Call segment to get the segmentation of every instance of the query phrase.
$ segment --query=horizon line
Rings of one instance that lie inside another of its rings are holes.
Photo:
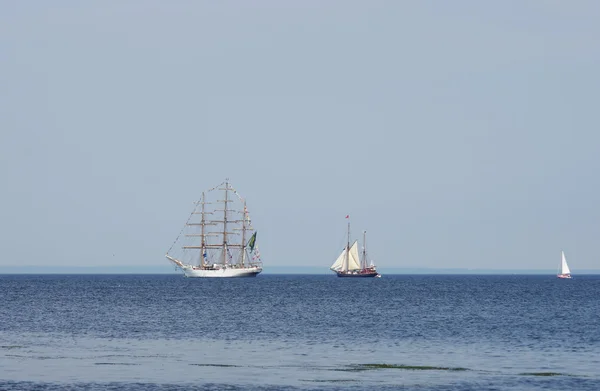
[[[12,266],[0,266],[0,274],[143,274],[147,275],[156,274],[178,274],[182,272],[169,265],[148,267],[142,268],[138,266],[23,266],[10,265]],[[531,274],[550,275],[556,274],[556,270],[548,269],[504,269],[482,268],[455,268],[433,267],[393,267],[389,268],[379,268],[380,274],[397,275],[424,274],[483,274],[488,275],[492,274],[507,275]],[[329,268],[314,266],[270,266],[263,269],[262,274],[290,274],[323,275],[330,274]],[[600,269],[581,269],[572,275],[600,274]]]

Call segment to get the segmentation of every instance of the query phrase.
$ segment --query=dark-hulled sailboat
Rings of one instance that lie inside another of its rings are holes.
[[[336,273],[338,277],[381,277],[372,261],[368,265],[367,261],[366,242],[366,231],[363,232],[363,246],[362,257],[359,256],[358,249],[358,241],[356,240],[350,245],[350,223],[348,220],[348,238],[346,247],[342,251],[341,253],[330,269]]]

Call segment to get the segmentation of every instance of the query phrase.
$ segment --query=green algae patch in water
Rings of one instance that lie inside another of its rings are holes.
[[[518,375],[529,376],[565,376],[565,374],[553,372],[530,372],[528,373],[521,373]]]

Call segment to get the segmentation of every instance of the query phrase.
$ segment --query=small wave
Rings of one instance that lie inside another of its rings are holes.
[[[527,376],[571,376],[566,374],[554,372],[527,372],[525,373],[521,373],[518,375]]]
[[[132,366],[136,366],[140,364],[130,363],[120,363],[102,362],[98,362],[94,364],[97,365],[117,365]]]
[[[345,368],[335,369],[341,371],[361,371],[381,369],[392,369],[415,370],[424,370],[447,371],[467,371],[470,369],[461,367],[450,367],[428,366],[413,365],[391,364],[376,364],[373,363],[369,364],[359,364],[351,365]]]
[[[25,346],[15,345],[2,345],[1,344],[0,349],[9,349],[7,350],[14,349],[19,349],[24,347]]]
[[[62,359],[69,358],[65,356],[31,356],[30,358],[36,359],[39,360],[49,360]]]
[[[188,365],[191,365],[205,367],[240,367],[239,365],[223,364],[201,364],[200,364],[193,363]]]
[[[117,357],[124,358],[168,358],[172,357],[172,356],[164,354],[146,355],[124,354],[106,354],[104,355],[99,355],[89,356],[88,358],[94,359],[109,358],[113,358]]]

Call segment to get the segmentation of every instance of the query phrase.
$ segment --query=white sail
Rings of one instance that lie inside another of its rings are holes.
[[[561,251],[562,256],[561,265],[561,270],[560,274],[567,275],[571,273],[567,263],[564,251]]]
[[[350,250],[348,268],[348,270],[359,270],[361,269],[359,256],[358,249],[358,243],[359,242],[355,241]]]
[[[343,249],[339,256],[329,269],[336,271],[342,270],[356,270],[361,269],[360,264],[358,253],[358,243],[356,240],[351,247],[348,253],[348,265],[347,269],[344,266],[347,254],[347,249]]]
[[[336,271],[341,270],[344,261],[346,256],[346,249],[343,249],[339,256],[329,269]]]

